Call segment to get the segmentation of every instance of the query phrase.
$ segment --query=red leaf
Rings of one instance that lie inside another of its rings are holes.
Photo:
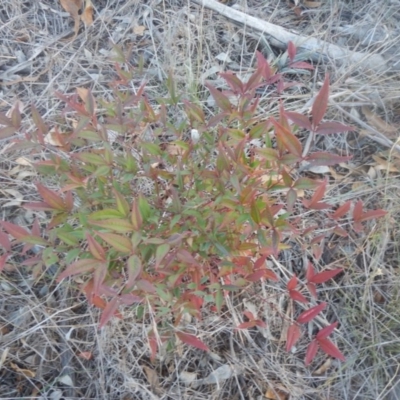
[[[239,78],[231,72],[222,72],[218,74],[228,83],[228,84],[232,90],[235,94],[243,94],[244,90],[244,88],[243,84]]]
[[[251,321],[244,322],[239,324],[236,328],[237,329],[246,329],[251,328],[255,326],[256,326],[256,322],[255,320],[251,320]]]
[[[355,130],[355,128],[350,126],[345,125],[339,122],[332,121],[328,121],[320,124],[315,132],[317,134],[325,134],[323,135],[330,134],[339,133],[353,131]]]
[[[295,112],[293,112],[285,111],[285,115],[295,124],[305,129],[310,130],[312,129],[312,127],[310,119],[306,116],[302,114]]]
[[[87,238],[90,253],[97,259],[101,261],[105,261],[106,257],[106,255],[105,251],[99,243],[88,233],[86,233],[86,240]]]
[[[320,284],[325,282],[336,276],[338,274],[342,272],[344,270],[341,268],[336,268],[338,269],[324,271],[315,275],[308,281],[315,284]]]
[[[140,229],[143,223],[143,220],[142,216],[140,212],[139,205],[137,200],[134,200],[132,207],[131,220],[131,222],[135,231],[141,230]]]
[[[351,157],[341,156],[325,152],[315,152],[306,157],[306,161],[310,163],[311,166],[329,166],[338,164],[342,162],[346,162],[351,159]]]
[[[353,212],[353,220],[356,222],[360,222],[363,214],[363,204],[362,200],[360,200],[355,204]]]
[[[299,62],[295,62],[290,64],[291,69],[292,68],[305,69],[314,70],[314,66],[306,62],[300,61]]]
[[[322,181],[315,191],[313,197],[312,195],[311,204],[315,204],[321,200],[324,196],[325,194],[328,181],[325,179],[326,180]]]
[[[288,353],[297,342],[301,336],[301,332],[300,327],[296,324],[292,324],[288,329],[287,334],[286,346],[286,350]]]
[[[176,334],[181,341],[189,345],[205,351],[209,351],[208,347],[200,340],[195,336],[193,335],[181,332],[176,332]]]
[[[256,282],[262,278],[264,278],[265,274],[266,274],[266,270],[264,269],[260,269],[248,275],[244,278],[248,281],[252,282]]]
[[[323,85],[315,99],[312,108],[312,123],[314,130],[316,129],[322,120],[326,112],[328,104],[329,94],[329,75],[327,74]]]
[[[266,328],[267,326],[267,325],[264,321],[260,320],[256,320],[255,322],[257,327],[258,326],[262,328]]]
[[[287,284],[287,289],[290,291],[295,289],[297,285],[298,280],[295,274],[289,281]]]
[[[337,326],[338,325],[338,321],[337,321],[322,329],[317,333],[316,337],[318,340],[327,338],[334,330]]]
[[[105,307],[100,319],[99,327],[100,329],[106,325],[111,319],[116,312],[118,308],[119,305],[117,296],[116,298],[115,296]]]
[[[16,239],[21,239],[27,236],[31,236],[31,233],[25,229],[17,225],[10,223],[11,222],[2,221],[1,224],[6,231],[12,236]]]
[[[286,128],[273,118],[271,118],[271,122],[276,127],[275,132],[277,140],[281,142],[281,145],[292,154],[298,157],[302,157],[302,146],[298,138],[294,135]]]
[[[308,322],[314,319],[320,312],[326,308],[327,303],[325,302],[324,302],[320,304],[307,310],[300,314],[301,315],[297,318],[297,322],[303,324]]]
[[[315,272],[313,264],[310,262],[309,261],[306,273],[306,277],[307,281],[311,281],[310,280],[315,274]]]
[[[71,264],[58,276],[57,281],[59,282],[65,278],[70,276],[83,274],[86,273],[91,272],[101,263],[97,260],[91,259],[82,259],[84,260],[79,260]]]
[[[279,280],[278,276],[271,270],[270,269],[266,269],[265,272],[266,272],[264,278],[269,279],[273,281],[278,282]]]
[[[305,365],[308,366],[312,361],[315,357],[316,354],[318,350],[318,344],[316,340],[313,340],[308,346],[305,358]]]
[[[298,291],[296,290],[291,290],[289,293],[290,298],[291,298],[296,301],[306,304],[310,302]]]
[[[336,346],[336,345],[329,340],[330,339],[324,338],[326,339],[319,339],[318,342],[321,349],[322,350],[327,354],[342,361],[346,361],[344,356]]]
[[[100,288],[103,283],[108,271],[107,267],[107,263],[101,262],[96,267],[93,274],[93,293],[96,295],[100,295]]]
[[[220,108],[225,112],[229,112],[230,113],[232,109],[232,105],[230,102],[229,98],[226,96],[220,91],[211,85],[207,83],[205,85],[209,90],[217,105]]]
[[[288,50],[287,48],[289,58],[291,63],[293,63],[294,59],[296,55],[297,50],[296,47],[292,41],[289,41],[288,46]]]
[[[311,295],[316,299],[318,298],[318,297],[316,289],[316,285],[312,283],[307,283],[306,285]]]
[[[333,214],[329,215],[329,217],[335,220],[337,220],[345,215],[350,209],[351,205],[351,201],[348,201],[345,203],[336,210]]]
[[[379,210],[371,210],[366,212],[362,214],[360,221],[364,222],[365,221],[373,219],[380,218],[386,215],[387,213],[388,212],[381,209],[377,209]]]
[[[347,237],[348,235],[347,231],[342,228],[338,226],[336,226],[333,231],[336,235],[343,237]]]
[[[251,321],[256,319],[252,312],[248,311],[244,311],[243,314]]]
[[[64,201],[61,196],[60,196],[55,192],[47,188],[39,183],[37,183],[36,186],[38,191],[40,195],[46,203],[50,205],[53,209],[63,211],[65,211],[66,207],[65,206]]]

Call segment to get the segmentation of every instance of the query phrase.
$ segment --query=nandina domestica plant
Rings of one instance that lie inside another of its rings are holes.
[[[181,102],[170,76],[167,83],[169,96],[151,105],[143,84],[134,95],[127,87],[133,75],[117,65],[118,79],[113,84],[114,101],[96,100],[90,90],[80,88],[74,96],[59,95],[76,118],[72,132],[65,134],[55,131],[62,155],[53,155],[35,165],[42,177],[55,176],[60,189],[49,189],[43,182],[35,184],[42,201],[27,203],[25,208],[35,211],[37,218],[30,230],[5,221],[1,221],[0,244],[5,251],[0,260],[0,271],[4,267],[13,250],[23,243],[24,264],[31,266],[36,274],[53,265],[60,266],[59,282],[79,278],[85,280],[81,287],[89,304],[102,309],[101,328],[114,316],[122,318],[121,306],[135,306],[139,316],[153,314],[158,328],[149,332],[149,344],[154,358],[159,342],[168,341],[172,345],[176,339],[206,351],[207,345],[195,336],[179,329],[184,314],[200,319],[204,311],[220,312],[230,292],[242,292],[257,281],[268,280],[285,289],[289,301],[299,305],[297,317],[288,329],[286,347],[289,352],[302,335],[301,326],[312,321],[328,306],[325,302],[317,304],[317,287],[342,272],[341,268],[316,272],[315,266],[323,251],[323,239],[333,235],[348,235],[343,226],[362,232],[364,221],[386,215],[383,210],[363,211],[363,203],[336,205],[325,199],[328,181],[311,179],[298,173],[300,164],[307,163],[312,166],[337,164],[350,158],[329,153],[304,151],[302,143],[295,134],[296,125],[314,136],[345,132],[353,129],[338,122],[322,121],[328,106],[329,81],[327,76],[313,106],[311,117],[287,111],[281,103],[279,117],[258,115],[257,88],[274,84],[278,95],[286,88],[282,74],[275,73],[262,55],[257,53],[258,66],[246,83],[231,72],[221,73],[229,89],[222,91],[207,85],[220,111],[209,118],[197,103],[183,100],[186,117],[183,122],[171,121],[170,112]],[[294,274],[288,279],[267,267],[267,261],[289,247],[288,238],[296,238],[313,251],[315,264],[310,262],[303,282]],[[306,354],[306,365],[311,362],[318,349],[338,359],[345,359],[334,343],[327,338],[337,326],[336,322],[317,332]],[[26,137],[39,148],[46,147],[45,137],[50,132],[36,109],[32,108],[36,131]],[[325,225],[317,230],[315,226],[302,220],[296,213],[299,207],[321,215]],[[247,321],[237,327],[242,329],[269,324],[245,310]],[[293,63],[295,52],[291,46],[289,59],[293,67],[310,68],[306,63]],[[45,215],[51,217],[47,225],[39,221]],[[305,191],[307,199],[301,198]]]

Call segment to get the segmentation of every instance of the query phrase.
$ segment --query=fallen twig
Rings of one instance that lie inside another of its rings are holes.
[[[307,37],[295,34],[277,25],[264,21],[222,4],[214,0],[193,0],[193,2],[217,12],[230,20],[234,23],[245,27],[251,31],[263,34],[267,36],[271,44],[279,48],[286,49],[289,41],[292,41],[297,47],[299,52],[307,52],[309,58],[315,61],[320,61],[327,58],[339,64],[349,64],[367,68],[381,72],[390,70],[390,67],[382,56],[377,54],[371,54],[352,51],[313,37]]]

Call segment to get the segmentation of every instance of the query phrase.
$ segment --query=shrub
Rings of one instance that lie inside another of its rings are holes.
[[[329,82],[327,77],[313,105],[311,117],[286,111],[281,104],[279,116],[258,115],[257,89],[267,85],[275,89],[276,97],[292,84],[285,84],[283,75],[275,72],[259,52],[257,69],[245,83],[232,73],[221,73],[230,89],[223,92],[207,84],[220,112],[209,118],[196,102],[183,100],[186,117],[179,123],[170,116],[182,100],[176,93],[172,79],[168,79],[169,97],[158,100],[158,106],[152,105],[145,94],[144,85],[134,95],[127,86],[132,75],[117,64],[118,79],[112,84],[114,99],[110,102],[95,99],[90,90],[80,88],[74,96],[59,95],[78,118],[71,133],[63,134],[57,130],[49,132],[36,109],[31,109],[37,130],[26,138],[37,146],[46,147],[45,137],[51,134],[60,147],[60,154],[35,164],[42,177],[54,179],[61,190],[53,190],[38,182],[36,186],[42,201],[29,203],[24,206],[38,214],[31,231],[6,221],[1,221],[0,243],[5,252],[0,261],[1,270],[14,249],[22,243],[25,263],[38,273],[53,265],[61,267],[58,281],[81,278],[81,289],[90,305],[103,309],[99,326],[103,326],[114,316],[121,318],[120,305],[136,307],[138,317],[153,315],[157,328],[149,332],[149,342],[154,358],[159,338],[173,347],[175,338],[203,350],[209,349],[199,338],[178,328],[185,313],[200,319],[205,310],[219,313],[223,309],[226,296],[233,292],[243,291],[259,280],[269,280],[285,290],[289,301],[298,304],[297,315],[288,329],[286,348],[289,352],[301,336],[301,326],[310,322],[328,306],[325,302],[318,303],[316,286],[326,282],[342,272],[341,268],[315,272],[315,262],[321,258],[324,238],[334,235],[347,236],[347,228],[359,232],[363,229],[362,222],[385,215],[383,210],[364,211],[361,200],[354,205],[349,201],[339,206],[324,200],[328,180],[316,180],[298,173],[299,166],[306,163],[312,166],[337,164],[350,158],[323,152],[308,153],[294,132],[300,127],[307,130],[312,143],[314,136],[348,131],[352,128],[337,122],[323,122],[328,102]],[[287,277],[267,267],[267,260],[288,248],[288,240],[295,238],[313,250],[314,260],[310,260],[303,280],[295,276]],[[306,354],[306,364],[310,363],[319,348],[329,355],[344,360],[343,355],[328,337],[338,325],[338,321],[318,331]],[[245,311],[247,321],[239,325],[238,330],[263,325],[269,322],[258,320],[250,311]],[[299,68],[312,68],[308,63],[294,62],[295,50],[291,44],[289,55],[291,66]],[[317,227],[301,214],[302,209],[314,213],[313,220],[325,225]],[[46,226],[41,220],[44,214],[51,217]]]

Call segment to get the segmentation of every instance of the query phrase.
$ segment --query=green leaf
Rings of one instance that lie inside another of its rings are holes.
[[[127,263],[127,267],[128,279],[126,283],[126,288],[133,288],[135,284],[138,277],[139,277],[142,272],[142,265],[141,261],[137,255],[133,255],[131,256],[130,256]]]
[[[116,218],[121,218],[125,216],[120,212],[120,211],[112,209],[105,209],[91,213],[88,217],[89,219],[94,220],[104,220]]]
[[[91,225],[121,233],[130,233],[134,231],[134,227],[133,226],[129,221],[122,219],[112,218],[114,219],[109,219],[102,221],[90,220],[88,221]]]
[[[133,246],[131,240],[130,240],[126,237],[119,235],[111,233],[105,233],[97,232],[96,234],[100,237],[107,243],[113,247],[113,248],[119,252],[126,253],[131,253],[133,250]]]
[[[163,245],[158,246],[156,252],[156,263],[155,267],[156,269],[159,268],[160,265],[165,256],[167,255],[170,250],[170,245],[166,244],[161,244]]]
[[[116,199],[117,208],[120,213],[125,217],[129,215],[129,208],[130,208],[128,203],[124,196],[120,193],[117,190],[113,189],[113,192]]]

